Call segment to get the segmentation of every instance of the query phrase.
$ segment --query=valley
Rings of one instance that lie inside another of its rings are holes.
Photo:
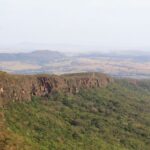
[[[0,69],[11,73],[24,74],[38,74],[42,73],[53,74],[65,74],[69,73],[88,72],[100,72],[108,74],[112,76],[119,77],[141,78],[149,78],[150,76],[150,59],[149,61],[150,54],[145,53],[141,53],[134,55],[129,53],[121,54],[98,53],[98,54],[93,53],[87,54],[73,54],[70,56],[67,55],[67,53],[62,53],[54,51],[42,50],[44,51],[36,51],[29,53],[18,53],[16,54],[0,53]]]

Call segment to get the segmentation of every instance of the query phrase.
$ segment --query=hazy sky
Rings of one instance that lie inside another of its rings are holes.
[[[12,49],[40,49],[44,48],[63,50],[65,49],[70,50],[88,50],[119,49],[150,49],[150,0],[0,0],[0,52],[5,49],[9,50]]]

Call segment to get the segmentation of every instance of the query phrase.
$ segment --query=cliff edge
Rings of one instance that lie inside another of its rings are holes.
[[[34,96],[45,97],[49,96],[54,92],[61,91],[75,94],[79,92],[81,90],[79,89],[97,88],[104,87],[108,85],[109,83],[114,82],[112,78],[100,73],[80,73],[76,74],[60,75],[61,76],[55,75],[16,75],[8,74],[4,72],[0,72],[0,105],[2,105],[10,101],[30,101],[33,95]]]

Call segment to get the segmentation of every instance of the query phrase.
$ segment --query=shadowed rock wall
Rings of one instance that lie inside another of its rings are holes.
[[[81,88],[82,89],[93,88],[98,88],[107,86],[109,83],[113,82],[113,79],[103,74],[95,73],[89,73],[75,74],[56,76],[58,75],[12,75],[2,72],[0,72],[0,105],[7,103],[9,101],[22,101],[26,100],[30,101],[32,97],[32,96],[36,96],[43,97],[49,96],[55,91],[60,91],[67,92],[75,94],[79,92]]]

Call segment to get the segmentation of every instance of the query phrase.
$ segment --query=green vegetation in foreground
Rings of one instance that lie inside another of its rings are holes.
[[[50,97],[45,99],[35,98],[30,102],[17,103],[12,103],[7,106],[5,110],[1,110],[4,112],[6,121],[7,129],[12,134],[17,135],[21,141],[20,143],[17,141],[21,146],[18,150],[24,149],[31,150],[39,149],[40,150],[149,150],[150,146],[150,96],[149,91],[145,88],[130,85],[125,81],[118,81],[106,88],[99,89],[83,90],[75,95],[59,93],[55,93]]]

